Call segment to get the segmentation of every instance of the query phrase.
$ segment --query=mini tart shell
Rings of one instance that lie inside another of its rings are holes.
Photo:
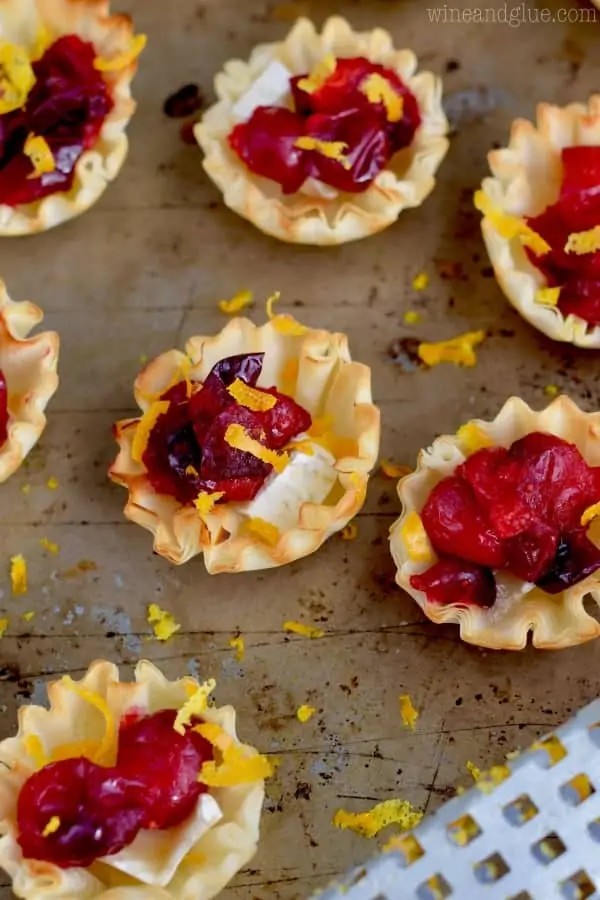
[[[128,142],[125,130],[136,107],[131,95],[131,82],[138,68],[135,61],[118,71],[102,73],[109,85],[114,105],[104,122],[96,143],[93,148],[84,152],[76,164],[74,182],[69,192],[58,192],[33,203],[12,207],[0,204],[0,236],[20,236],[46,231],[83,213],[99,199],[110,182],[116,178],[127,156]],[[47,29],[54,39],[71,33],[93,43],[98,56],[110,58],[128,50],[134,34],[133,23],[128,16],[119,14],[109,15],[109,0],[0,0],[0,30],[3,40],[29,48],[33,47],[42,29]]]
[[[181,564],[202,552],[208,573],[239,572],[280,566],[313,553],[332,535],[342,529],[359,511],[364,503],[369,475],[376,462],[379,447],[380,411],[372,404],[370,367],[351,361],[346,335],[311,329],[298,336],[284,335],[277,328],[276,318],[259,327],[246,318],[233,318],[216,337],[191,337],[186,346],[186,355],[193,361],[189,377],[202,382],[218,360],[234,355],[264,351],[265,359],[259,385],[273,386],[292,397],[314,417],[331,415],[334,434],[354,440],[358,454],[336,458],[336,496],[330,504],[303,503],[296,528],[282,533],[275,547],[252,534],[238,533],[242,519],[235,503],[217,504],[211,513],[201,518],[195,507],[183,507],[172,497],[157,494],[149,483],[145,467],[132,459],[131,448],[139,418],[123,420],[115,424],[115,436],[121,450],[109,472],[110,479],[128,488],[129,498],[124,510],[125,516],[154,533],[154,551],[176,564]],[[134,386],[135,400],[144,412],[149,406],[148,396],[158,395],[171,383],[187,356],[173,349],[157,358],[139,374]],[[298,376],[287,384],[285,371],[297,365]]]
[[[24,740],[33,734],[40,738],[46,752],[72,739],[94,740],[102,738],[104,720],[97,710],[59,680],[48,684],[49,710],[39,706],[23,706],[18,711],[19,727],[17,736],[0,742],[0,865],[9,875],[15,895],[24,900],[43,900],[57,898],[84,900],[211,900],[254,855],[259,835],[259,823],[264,795],[264,781],[208,790],[221,807],[223,818],[205,833],[190,851],[200,862],[182,860],[169,886],[162,888],[143,884],[102,862],[87,868],[63,869],[51,863],[24,859],[16,839],[16,804],[21,785],[37,768],[28,754]],[[134,682],[120,682],[118,667],[108,661],[95,661],[77,684],[102,695],[117,720],[127,711],[134,709],[152,713],[162,709],[180,709],[198,683],[190,677],[171,682],[151,663],[143,660],[136,665]],[[239,743],[235,730],[235,711],[231,706],[207,708],[202,719],[218,724]],[[241,744],[246,755],[256,755],[254,748]]]
[[[587,104],[573,103],[562,108],[545,103],[538,104],[536,124],[520,119],[513,121],[508,147],[488,152],[488,161],[493,177],[484,178],[481,188],[498,209],[520,218],[536,216],[556,201],[559,195],[562,176],[561,152],[564,147],[584,145],[600,145],[600,94],[592,95]],[[500,235],[489,217],[482,218],[482,233],[497,281],[509,301],[529,323],[552,339],[588,348],[600,348],[600,326],[591,326],[582,318],[572,315],[564,316],[558,308],[542,304],[536,300],[536,292],[547,285],[544,276],[530,261],[518,237],[508,240]]]
[[[56,332],[45,332],[32,337],[27,337],[32,329],[43,320],[43,312],[30,302],[15,302],[10,299],[4,283],[0,280],[0,368],[4,373],[7,385],[9,418],[7,440],[0,447],[0,482],[7,480],[19,467],[39,438],[46,425],[45,408],[58,387],[57,367],[59,352],[59,338]]]
[[[402,210],[419,206],[434,187],[436,172],[448,149],[448,124],[441,106],[442,86],[440,79],[428,72],[416,73],[417,59],[411,50],[395,51],[391,35],[381,28],[366,32],[355,32],[344,18],[335,16],[326,21],[320,34],[310,20],[300,17],[284,41],[259,45],[253,51],[247,63],[237,59],[229,61],[214,80],[218,102],[207,111],[195,129],[196,138],[205,155],[204,169],[222,192],[226,205],[266,233],[287,242],[320,245],[337,245],[369,236],[392,225]],[[272,61],[279,60],[294,74],[309,72],[330,51],[337,57],[362,56],[393,69],[416,96],[422,116],[422,123],[410,148],[410,159],[405,151],[396,155],[394,164],[379,174],[369,188],[361,194],[342,193],[335,199],[309,197],[301,192],[285,196],[276,183],[254,175],[229,147],[227,139],[235,123],[231,109]]]
[[[390,547],[397,569],[396,581],[419,605],[429,619],[437,624],[458,623],[463,641],[492,649],[520,650],[525,647],[530,631],[535,648],[559,649],[580,644],[600,635],[600,623],[584,610],[584,599],[589,595],[600,605],[600,570],[578,584],[556,595],[550,595],[535,587],[526,593],[524,582],[507,574],[501,576],[498,599],[491,610],[455,604],[444,606],[428,602],[424,593],[413,588],[410,583],[411,576],[423,572],[435,562],[435,552],[430,563],[411,561],[402,533],[402,527],[410,512],[420,513],[435,485],[451,473],[467,458],[468,450],[457,435],[445,435],[436,439],[431,447],[420,452],[415,472],[400,480],[397,488],[404,512],[391,528]],[[561,396],[540,412],[534,411],[520,397],[509,398],[494,421],[475,420],[473,424],[497,446],[508,446],[534,430],[554,434],[576,445],[587,463],[600,466],[600,413],[584,413],[567,396]],[[587,534],[594,543],[600,543],[600,529],[598,521],[594,519]]]

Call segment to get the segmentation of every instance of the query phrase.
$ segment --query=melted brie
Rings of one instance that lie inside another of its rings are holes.
[[[290,93],[290,80],[292,73],[279,61],[273,60],[252,85],[249,90],[240,97],[232,108],[232,114],[235,120],[240,122],[248,120],[259,106],[287,106]]]
[[[253,501],[239,505],[238,511],[245,517],[262,519],[276,526],[282,534],[297,527],[301,505],[305,503],[322,503],[335,484],[337,473],[334,467],[335,459],[332,454],[318,444],[312,443],[313,455],[292,451],[289,464],[284,471],[271,477],[265,484]],[[300,435],[297,440],[306,440],[306,435]]]

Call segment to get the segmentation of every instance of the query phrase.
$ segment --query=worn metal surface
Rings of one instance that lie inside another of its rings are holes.
[[[232,900],[290,900],[303,896],[375,849],[362,838],[335,830],[330,821],[336,808],[365,809],[377,801],[399,795],[430,811],[464,778],[467,758],[484,767],[554,726],[597,694],[598,643],[555,654],[483,652],[460,643],[455,629],[430,626],[413,603],[394,588],[386,533],[398,510],[393,481],[374,476],[355,542],[333,538],[315,557],[268,574],[208,577],[199,559],[177,570],[152,554],[150,536],[121,517],[125,491],[108,483],[106,469],[115,452],[110,430],[113,421],[132,412],[131,386],[143,353],[150,357],[196,333],[210,333],[225,324],[215,301],[248,286],[260,297],[280,288],[286,304],[309,324],[348,331],[355,357],[372,365],[375,394],[383,413],[383,455],[411,465],[419,447],[473,415],[493,416],[507,396],[516,392],[533,404],[545,404],[544,385],[554,383],[589,409],[595,408],[598,355],[553,345],[524,324],[505,302],[491,277],[470,196],[486,170],[486,151],[505,138],[512,117],[532,114],[537,100],[570,101],[597,89],[599,24],[431,24],[423,0],[273,3],[262,0],[130,0],[121,4],[151,37],[135,85],[140,107],[131,128],[131,155],[119,180],[88,215],[44,236],[0,243],[0,271],[15,299],[30,298],[46,309],[46,323],[62,333],[61,386],[50,408],[49,426],[26,466],[1,488],[2,611],[11,621],[1,644],[2,735],[14,731],[17,705],[44,697],[44,681],[63,672],[79,673],[100,655],[129,666],[142,654],[162,664],[171,676],[188,671],[217,675],[219,701],[236,704],[242,737],[281,757],[281,770],[269,789],[261,851],[226,894]],[[231,55],[246,57],[254,43],[282,36],[295,9],[320,20],[333,11],[345,13],[357,27],[385,25],[400,44],[415,48],[424,66],[442,74],[457,129],[436,190],[421,209],[403,214],[397,226],[377,237],[339,249],[296,248],[274,242],[225,209],[201,170],[199,151],[180,142],[179,125],[161,114],[164,97],[187,81],[198,81],[210,97],[212,76]],[[405,372],[387,354],[392,338],[439,339],[474,327],[490,330],[476,368]],[[183,628],[167,645],[148,640],[147,603],[155,601],[172,611]],[[30,589],[26,598],[11,598],[7,559],[19,551],[30,563]],[[327,636],[314,641],[286,637],[281,630],[285,619],[300,619],[323,626]],[[397,705],[400,692],[409,692],[421,713],[415,735],[402,728]],[[246,641],[246,658],[238,665],[227,641],[240,630]],[[320,710],[306,725],[295,720],[295,709],[307,701]],[[421,270],[431,274],[427,291],[414,293],[411,279]],[[405,327],[401,314],[411,308],[423,313],[419,326]],[[43,536],[60,544],[60,555],[51,557],[38,544]],[[69,572],[82,558],[96,562],[94,571]],[[50,475],[60,482],[56,492],[45,487]],[[29,624],[19,617],[29,609],[37,612]],[[436,268],[435,259],[461,264]]]

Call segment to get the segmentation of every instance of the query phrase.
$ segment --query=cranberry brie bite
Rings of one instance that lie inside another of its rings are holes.
[[[206,112],[194,132],[205,155],[204,168],[221,191],[228,206],[267,233],[288,242],[334,245],[366,237],[393,224],[403,209],[419,206],[434,187],[436,170],[448,150],[447,123],[441,106],[441,81],[429,72],[417,73],[417,60],[412,50],[395,50],[390,34],[379,28],[366,32],[355,32],[344,18],[331,17],[320,34],[309,20],[300,18],[284,41],[256,46],[247,63],[232,59],[214,81],[218,102]]]
[[[538,105],[536,125],[524,120],[514,121],[508,147],[491,151],[488,156],[492,176],[485,179],[475,198],[475,205],[483,214],[482,231],[498,282],[508,299],[527,321],[551,338],[584,347],[600,348],[600,93],[586,103],[573,103],[563,108],[546,104]]]
[[[202,552],[209,573],[233,572],[276,567],[315,552],[328,537],[344,528],[363,506],[369,474],[376,461],[379,445],[379,410],[372,404],[370,368],[351,360],[346,336],[307,328],[286,315],[275,315],[261,328],[244,318],[233,319],[217,336],[190,338],[185,354],[173,349],[154,360],[139,374],[133,391],[143,416],[118,422],[114,429],[120,450],[109,476],[130,491],[124,515],[154,533],[154,550],[177,565]]]
[[[210,706],[207,699],[216,685],[212,680],[201,685],[189,677],[169,682],[153,664],[143,661],[136,666],[134,682],[120,682],[117,667],[107,661],[94,662],[79,682],[66,676],[48,685],[49,709],[30,705],[20,709],[18,735],[0,742],[0,865],[12,880],[14,895],[25,900],[39,900],[51,896],[89,900],[126,900],[131,897],[166,900],[211,900],[255,854],[264,792],[264,779],[273,773],[273,764],[236,738],[234,708]]]
[[[132,22],[126,15],[109,15],[109,0],[1,0],[0,15],[0,235],[25,235],[47,230],[82,213],[93,205],[120,171],[129,148],[125,130],[135,108],[129,89],[145,39],[144,35],[134,36]]]
[[[438,437],[429,449],[421,452],[416,471],[400,481],[398,490],[404,512],[391,529],[391,551],[397,566],[397,581],[420,605],[428,618],[437,623],[457,622],[463,640],[489,648],[522,649],[531,631],[533,646],[554,649],[578,644],[600,635],[600,624],[583,606],[588,595],[600,604],[600,458],[600,413],[584,413],[564,395],[538,413],[517,398],[510,399],[493,422],[475,421],[462,426],[456,435]]]
[[[8,295],[4,283],[0,281],[0,482],[4,481],[17,470],[44,430],[46,423],[45,408],[58,387],[57,367],[59,351],[59,338],[55,332],[44,332],[29,338],[30,331],[42,321],[43,313],[38,307],[28,302],[13,302]]]

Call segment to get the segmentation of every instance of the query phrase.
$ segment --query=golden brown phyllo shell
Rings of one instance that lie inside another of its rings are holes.
[[[355,32],[345,19],[335,16],[326,21],[320,34],[309,19],[299,18],[284,41],[260,45],[254,49],[248,62],[230,60],[216,77],[215,86],[218,102],[206,112],[194,132],[205,155],[204,169],[222,192],[226,205],[268,234],[287,242],[323,245],[336,245],[366,237],[388,227],[395,222],[402,210],[420,205],[434,187],[436,171],[448,149],[447,122],[441,104],[441,80],[429,72],[417,72],[417,59],[411,50],[395,50],[391,35],[380,27],[366,32]],[[283,63],[294,75],[309,72],[329,53],[339,58],[364,56],[371,62],[381,64],[394,70],[418,99],[422,122],[410,147],[395,156],[363,194],[349,194],[328,190],[324,196],[302,192],[284,195],[276,183],[254,175],[228,146],[227,138],[236,122],[232,108],[274,60]]]
[[[411,577],[427,570],[437,558],[430,544],[425,553],[413,553],[409,546],[412,524],[421,512],[432,490],[441,480],[455,471],[478,445],[510,447],[515,441],[533,432],[543,432],[557,436],[575,445],[589,466],[600,466],[600,413],[584,413],[567,397],[561,396],[540,412],[535,411],[519,398],[510,398],[493,421],[474,420],[456,434],[438,437],[430,447],[420,452],[416,470],[399,481],[398,492],[402,505],[402,514],[392,527],[390,537],[391,552],[397,567],[396,581],[419,605],[430,620],[438,624],[458,623],[462,640],[484,647],[517,650],[526,645],[530,633],[534,647],[549,649],[564,648],[590,640],[600,635],[600,622],[586,611],[583,601],[588,597],[600,605],[600,570],[560,593],[550,594],[499,569],[495,573],[498,590],[496,603],[490,608],[454,604],[442,605],[429,602],[425,594],[411,586]],[[592,519],[587,535],[594,544],[600,543],[600,520]]]
[[[256,326],[246,318],[233,318],[217,336],[190,338],[185,354],[173,349],[151,362],[138,376],[134,389],[137,404],[144,413],[150,407],[149,397],[161,396],[188,358],[191,363],[188,377],[201,383],[218,360],[241,354],[264,353],[263,370],[257,386],[273,386],[293,399],[324,426],[328,449],[307,458],[300,481],[288,482],[286,470],[281,477],[274,473],[251,504],[218,503],[206,514],[153,490],[144,465],[132,457],[132,447],[140,418],[119,421],[114,428],[120,451],[110,471],[111,479],[127,488],[129,495],[124,515],[153,533],[155,551],[178,565],[202,552],[209,573],[246,571],[279,566],[311,554],[358,513],[364,502],[369,474],[375,463],[379,446],[379,410],[372,404],[370,368],[351,360],[345,335],[304,327],[289,316],[274,316],[266,325]],[[254,516],[277,527],[275,540],[247,528]],[[315,492],[316,479],[325,476],[326,492]],[[324,463],[320,470],[311,461]]]

